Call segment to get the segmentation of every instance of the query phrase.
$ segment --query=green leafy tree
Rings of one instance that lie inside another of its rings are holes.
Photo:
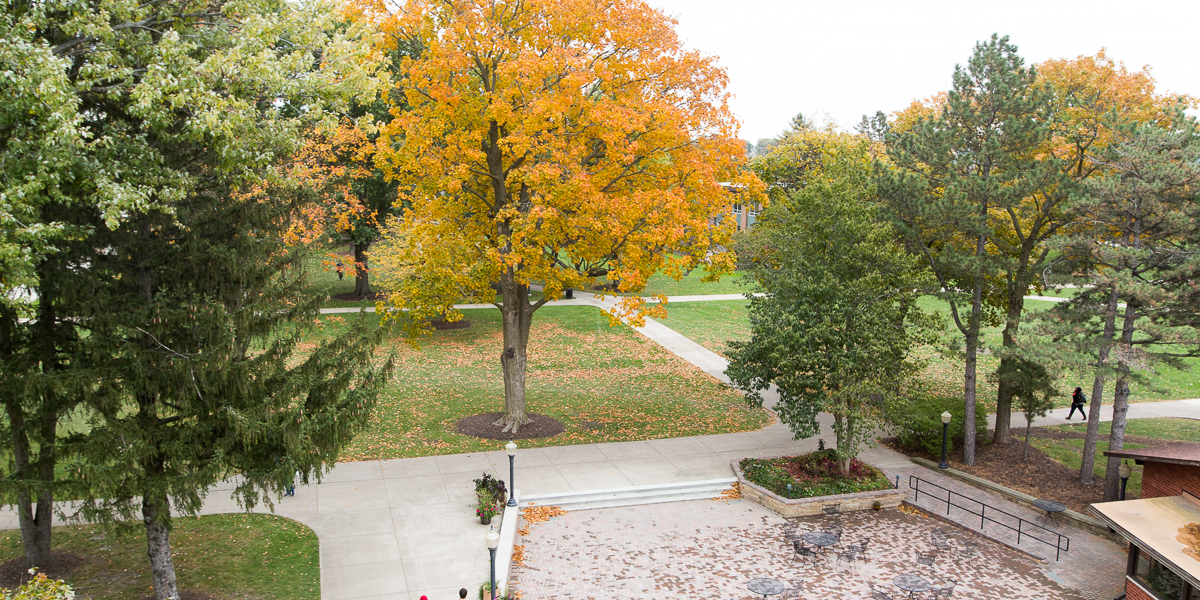
[[[1011,243],[1002,239],[1009,234],[1009,222],[1019,222],[1022,203],[1043,185],[1048,171],[1033,153],[1049,135],[1043,116],[1044,96],[1035,89],[1036,73],[1025,65],[1006,37],[995,37],[978,44],[966,67],[956,67],[951,91],[934,118],[920,117],[912,127],[887,134],[887,155],[879,190],[909,250],[922,258],[936,278],[941,289],[937,295],[949,303],[952,320],[965,341],[964,390],[966,422],[974,422],[977,396],[977,355],[980,348],[980,328],[986,322],[995,322],[1004,303],[1006,276],[1013,276]],[[967,427],[962,460],[970,466],[974,463],[976,431]],[[1021,264],[1028,265],[1036,236],[1019,243]],[[1029,279],[1034,276],[1026,271],[1022,277]]]
[[[25,291],[36,284],[36,262],[64,238],[61,224],[44,220],[40,208],[51,199],[62,200],[68,183],[63,176],[84,146],[86,132],[80,128],[79,100],[68,76],[68,62],[54,52],[47,40],[38,37],[33,22],[7,2],[6,10],[0,17],[0,92],[5,100],[0,105],[0,318],[12,325],[19,316],[29,316],[33,298]]]
[[[921,272],[919,262],[895,243],[895,233],[877,218],[868,140],[844,134],[810,130],[799,135],[820,137],[819,146],[829,149],[806,175],[804,185],[769,207],[752,233],[752,274],[766,296],[750,296],[751,340],[732,343],[728,376],[753,402],[762,403],[761,391],[775,384],[781,396],[776,411],[798,438],[819,434],[818,412],[832,412],[843,473],[875,430],[887,405],[919,370],[909,359],[910,352],[931,330],[932,321],[915,304],[930,282]]]
[[[234,392],[306,373],[369,392],[368,373],[327,358],[287,378],[276,373],[286,352],[263,342],[286,320],[306,316],[312,307],[280,301],[291,288],[272,278],[276,248],[266,238],[296,203],[237,199],[259,182],[281,180],[274,168],[298,145],[304,130],[347,107],[348,96],[374,93],[376,57],[363,29],[346,24],[337,5],[329,1],[169,2],[133,3],[103,0],[87,4],[53,1],[8,3],[0,24],[0,60],[20,63],[0,76],[7,102],[1,113],[4,207],[18,225],[0,222],[0,255],[12,240],[28,245],[4,276],[32,290],[24,307],[0,300],[0,382],[5,404],[4,431],[15,450],[3,486],[17,501],[27,562],[48,560],[55,471],[71,473],[94,497],[88,513],[103,521],[105,506],[120,512],[130,493],[143,495],[156,592],[161,599],[175,593],[165,532],[170,522],[164,492],[194,498],[215,475],[260,465],[247,457],[267,448],[278,450],[282,466],[298,451],[301,468],[330,455],[326,438],[262,436],[254,422],[287,417],[297,406],[256,398],[263,406],[239,407]],[[187,473],[169,485],[134,486],[137,471],[156,463]],[[64,413],[90,411],[92,429],[65,442],[57,438]],[[240,373],[247,380],[204,387],[204,364]],[[312,420],[338,424],[327,400],[296,423],[309,435]],[[164,396],[189,389],[203,394],[209,413]],[[170,451],[202,453],[207,447],[216,466],[197,468]],[[210,427],[211,438],[242,441],[205,443],[202,435],[168,437],[173,429]],[[166,362],[151,367],[135,358],[136,349]],[[352,414],[328,436],[341,437],[358,417]],[[367,351],[343,341],[349,361]],[[245,219],[241,226],[204,219]],[[172,361],[187,362],[187,378]],[[288,308],[282,317],[260,312]],[[104,448],[114,434],[125,441]],[[128,446],[133,439],[146,439],[146,446]],[[221,235],[221,244],[199,234]],[[215,350],[203,344],[232,343]]]

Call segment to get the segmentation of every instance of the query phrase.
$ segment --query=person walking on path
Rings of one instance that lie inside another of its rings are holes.
[[[1070,420],[1076,410],[1080,412],[1083,420],[1087,421],[1087,416],[1084,411],[1084,407],[1087,399],[1080,387],[1076,387],[1072,397],[1071,406],[1071,410],[1067,418],[1065,419]]]

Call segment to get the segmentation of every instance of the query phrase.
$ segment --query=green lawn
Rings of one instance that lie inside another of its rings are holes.
[[[556,437],[522,442],[527,446],[548,446],[714,434],[758,429],[770,423],[768,412],[747,407],[739,394],[626,327],[610,327],[608,318],[590,306],[543,307],[535,315],[531,336],[527,382],[527,410],[552,416],[566,424],[566,432]],[[341,460],[369,460],[501,449],[503,441],[482,440],[457,433],[454,425],[461,417],[503,410],[503,383],[498,359],[502,344],[498,310],[480,309],[464,311],[473,326],[464,330],[440,331],[421,341],[420,349],[411,348],[396,332],[391,334],[382,353],[394,349],[399,357],[396,376],[382,396],[368,427],[344,453]],[[329,331],[342,327],[347,318],[325,316],[322,327]]]
[[[660,320],[663,324],[695,341],[711,351],[724,355],[727,349],[727,342],[731,340],[744,341],[749,339],[748,300],[725,301],[667,303],[667,317]]]
[[[1153,419],[1129,419],[1127,423],[1125,435],[1151,438],[1171,441],[1194,442],[1200,439],[1200,420],[1173,418],[1157,418]],[[1076,432],[1081,434],[1086,433],[1086,423],[1075,424],[1069,424],[1047,427],[1047,429]],[[1101,422],[1099,431],[1101,436],[1106,437],[1111,433],[1111,422]]]
[[[1178,441],[1191,442],[1200,439],[1200,420],[1161,418],[1159,419],[1131,419],[1127,421],[1126,435],[1142,437],[1174,442]],[[1084,439],[1053,440],[1042,438],[1033,438],[1030,443],[1052,458],[1077,471],[1081,466]],[[1097,477],[1103,477],[1106,469],[1107,459],[1102,453],[1108,449],[1107,437],[1111,430],[1111,422],[1101,422],[1096,452],[1094,471]],[[1140,495],[1142,467],[1131,464],[1133,471],[1128,483],[1127,492],[1131,495]],[[1045,429],[1086,433],[1086,423],[1051,426]],[[1126,449],[1135,449],[1145,445],[1127,443],[1122,446]]]
[[[1044,438],[1031,438],[1030,445],[1039,449],[1049,457],[1076,471],[1082,467],[1082,454],[1084,443],[1084,439],[1053,440]],[[1107,458],[1102,453],[1108,449],[1108,443],[1106,439],[1097,440],[1096,453],[1093,472],[1099,478],[1103,478],[1106,472]],[[1140,490],[1142,474],[1142,467],[1131,464],[1133,471],[1127,485],[1127,493],[1134,496],[1140,495]],[[1145,447],[1141,445],[1128,443],[1123,446],[1126,450]]]
[[[306,526],[286,518],[259,514],[228,514],[191,518],[175,517],[171,540],[179,586],[183,590],[206,592],[221,600],[252,598],[256,600],[317,600],[321,597],[318,540],[316,534]],[[77,597],[95,600],[127,600],[152,595],[152,582],[147,558],[145,537],[143,531],[121,536],[96,525],[55,526],[52,539],[54,550],[73,552],[86,558],[87,562],[65,581],[73,587]],[[23,556],[19,530],[9,530],[0,535],[0,561]]]
[[[695,269],[688,275],[677,281],[670,277],[661,273],[653,275],[648,281],[645,289],[637,294],[645,296],[656,294],[663,294],[668,296],[746,293],[759,290],[748,276],[746,272],[738,271],[722,277],[718,282],[705,282],[701,281],[705,274],[702,269]]]
[[[728,340],[748,340],[750,335],[747,302],[743,300],[713,302],[668,304],[668,316],[663,323],[715,352],[724,354]],[[1192,368],[1184,371],[1163,367],[1145,383],[1132,383],[1131,388],[1131,402],[1170,400],[1200,397],[1200,359],[1184,359]],[[928,361],[924,374],[925,381],[936,394],[962,397],[962,360],[955,357],[947,356],[931,346],[918,350],[917,357]],[[1060,383],[1064,391],[1054,399],[1058,407],[1068,407],[1070,392],[1076,385],[1090,392],[1093,373],[1086,369],[1074,369],[1065,373]],[[961,337],[950,321],[948,304],[933,297],[920,298],[918,305],[927,312],[940,312],[946,317],[948,329],[945,334],[948,338]],[[995,387],[986,377],[998,367],[998,359],[986,350],[979,358],[980,389]],[[983,341],[986,348],[998,347],[1002,342],[1000,326],[983,328]],[[1027,311],[1049,310],[1055,303],[1046,301],[1026,300]],[[995,410],[984,393],[979,397],[985,409]],[[1106,391],[1106,400],[1111,401],[1111,383]],[[1063,293],[1072,293],[1075,289],[1065,289]]]
[[[308,277],[308,285],[305,290],[308,295],[318,295],[329,297],[337,294],[350,293],[354,291],[355,280],[353,274],[353,259],[347,248],[338,248],[343,254],[342,262],[346,266],[343,278],[339,280],[333,263],[326,252],[316,252],[304,262]],[[374,306],[372,301],[349,301],[327,300],[323,306],[330,307],[357,306]]]

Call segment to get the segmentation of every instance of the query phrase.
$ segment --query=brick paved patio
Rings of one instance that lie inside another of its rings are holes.
[[[869,597],[869,582],[899,593],[890,583],[894,575],[916,572],[933,581],[957,579],[956,598],[1080,600],[1093,596],[1064,586],[1048,576],[1039,560],[966,530],[957,529],[939,520],[888,510],[786,520],[754,503],[740,500],[681,502],[574,512],[534,525],[525,540],[525,566],[516,568],[514,588],[530,599],[691,598],[749,599],[754,596],[744,587],[750,578],[767,577],[788,581],[803,579],[800,598],[857,599]],[[844,527],[843,541],[852,542],[870,535],[869,560],[850,569],[832,562],[812,564],[793,559],[793,552],[783,537],[786,530],[818,530],[837,518]],[[957,561],[947,552],[939,556],[932,569],[916,564],[914,552],[931,550],[930,533],[939,528],[952,530],[951,539],[958,544],[969,540],[979,543],[975,559]],[[1119,572],[1122,564],[1112,565]]]
[[[1024,537],[1018,545],[1015,533],[1002,527],[988,524],[982,534],[993,540],[1044,559],[1043,569],[1051,578],[1096,600],[1110,600],[1124,593],[1124,574],[1127,555],[1123,546],[1081,530],[1065,525],[1058,525],[1049,528],[1070,538],[1070,550],[1062,554],[1061,560],[1056,560],[1054,548],[1029,537]],[[932,513],[971,529],[979,529],[979,517],[952,506],[948,514],[944,503],[924,494],[919,498],[908,486],[910,475],[914,475],[967,497],[1033,522],[1037,522],[1042,513],[1009,501],[1001,497],[924,467],[914,465],[903,469],[884,469],[890,479],[899,474],[902,488],[908,491],[906,500]],[[992,515],[1012,526],[1017,524],[992,512]],[[960,504],[979,510],[970,503],[956,500]]]

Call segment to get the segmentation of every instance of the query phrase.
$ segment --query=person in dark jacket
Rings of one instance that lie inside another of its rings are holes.
[[[1087,402],[1087,398],[1083,393],[1081,387],[1076,387],[1072,396],[1071,407],[1071,411],[1066,419],[1070,420],[1076,410],[1080,412],[1083,420],[1087,420],[1087,416],[1084,410],[1085,403]]]

